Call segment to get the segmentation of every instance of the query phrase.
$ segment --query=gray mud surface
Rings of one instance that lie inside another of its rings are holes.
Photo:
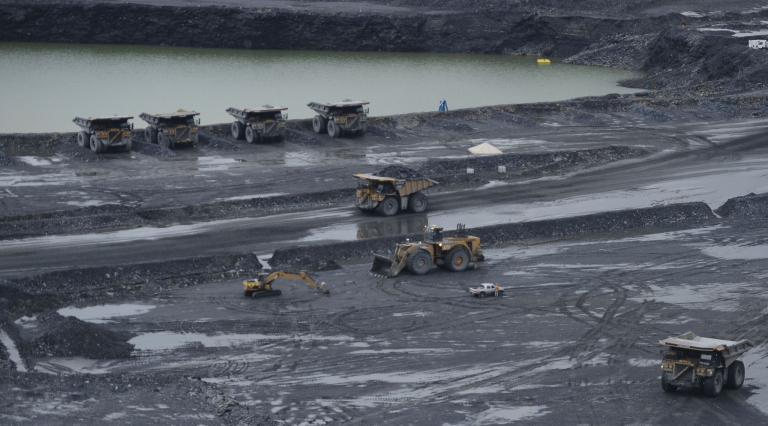
[[[765,424],[768,417],[768,293],[765,288],[768,253],[768,54],[747,48],[741,33],[766,31],[768,11],[761,2],[551,0],[528,2],[447,0],[297,1],[265,0],[87,0],[71,2],[0,0],[0,41],[139,44],[226,48],[478,53],[566,56],[565,63],[640,69],[645,76],[620,83],[648,92],[370,118],[366,136],[335,139],[312,132],[309,120],[289,120],[285,140],[251,144],[231,139],[228,123],[203,126],[198,144],[171,151],[143,141],[142,131],[134,131],[133,152],[94,153],[75,144],[75,133],[0,135],[0,424],[315,425],[679,424],[684,425]],[[744,356],[745,387],[710,400],[695,390],[661,391],[657,340],[691,330],[705,337],[752,340],[757,346]],[[486,262],[460,274],[436,269],[421,277],[404,272],[393,280],[368,276],[372,253],[388,254],[404,238],[417,239],[426,225],[443,225],[449,234],[459,222],[483,240]],[[355,173],[374,173],[401,178],[428,177],[441,183],[428,191],[428,212],[384,217],[362,213],[354,205]],[[299,281],[277,280],[280,297],[244,298],[242,281],[266,266],[306,272],[330,288],[328,296]],[[472,298],[468,286],[496,282],[505,288],[502,298]],[[488,157],[471,156],[467,148],[488,141],[505,154]]]

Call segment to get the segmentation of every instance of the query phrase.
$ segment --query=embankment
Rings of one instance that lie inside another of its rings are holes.
[[[156,6],[137,4],[28,3],[24,2],[10,2],[0,5],[0,40],[7,41],[161,45],[218,48],[325,50],[340,51],[445,52],[467,53],[572,55],[597,41],[604,34],[645,32],[665,23],[669,18],[639,19],[618,19],[565,16],[548,16],[525,12],[500,12],[489,10],[418,13],[334,13],[303,10],[209,6],[200,7]]]
[[[764,219],[768,218],[768,193],[756,194],[751,193],[745,196],[732,198],[728,200],[714,212],[723,217],[735,219]]]
[[[655,207],[598,213],[582,216],[518,223],[495,225],[474,228],[469,231],[472,235],[478,236],[485,245],[541,240],[610,232],[644,229],[687,227],[707,223],[717,219],[707,204],[699,202]],[[294,247],[276,250],[269,262],[270,266],[277,269],[300,269],[307,265],[327,260],[344,261],[369,257],[376,253],[391,254],[396,243],[402,243],[406,237],[418,241],[423,237],[419,234],[412,234],[310,246]]]

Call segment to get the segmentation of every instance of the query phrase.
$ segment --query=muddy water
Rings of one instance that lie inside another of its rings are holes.
[[[268,103],[289,107],[289,118],[310,118],[313,112],[305,106],[310,101],[333,101],[348,98],[369,100],[371,116],[435,110],[444,97],[451,109],[488,105],[560,100],[582,96],[633,92],[616,84],[618,80],[640,76],[635,72],[605,68],[565,65],[555,58],[551,65],[537,65],[536,58],[488,55],[287,51],[263,51],[135,46],[22,43],[0,43],[0,133],[68,131],[77,130],[71,121],[74,116],[137,115],[141,112],[163,112],[184,108],[199,111],[204,125],[231,121],[225,110],[229,106],[255,107]],[[136,117],[135,124],[143,127],[143,122]]]

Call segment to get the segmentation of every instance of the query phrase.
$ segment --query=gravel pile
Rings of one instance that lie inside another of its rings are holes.
[[[727,201],[715,211],[721,217],[745,219],[768,218],[768,193],[758,194],[751,193],[745,196],[732,198]]]
[[[307,133],[292,129],[285,129],[285,141],[298,144],[299,145],[307,147],[315,147],[324,146],[323,142],[317,138]]]
[[[697,202],[638,209],[606,212],[574,217],[518,223],[485,226],[471,229],[470,234],[480,237],[483,244],[507,243],[547,239],[607,232],[613,232],[637,229],[680,227],[695,226],[716,220],[716,217],[705,203]],[[277,269],[286,268],[300,269],[321,260],[327,259],[329,253],[333,253],[335,262],[371,257],[374,253],[391,255],[396,244],[403,242],[405,238],[420,240],[421,234],[403,235],[310,246],[285,248],[276,250],[269,262],[270,266]],[[453,232],[446,232],[449,237]]]
[[[67,293],[74,293],[70,297],[95,297],[106,291],[122,294],[132,294],[144,291],[151,292],[197,284],[208,281],[251,275],[253,271],[261,269],[262,265],[253,253],[243,253],[178,259],[114,266],[83,268],[50,272],[39,275],[8,280],[9,286],[30,295],[60,294],[63,299]]]
[[[136,215],[131,207],[116,205],[102,205],[55,212],[30,215],[0,217],[0,240],[58,233],[75,233],[98,229],[109,229],[135,227],[147,224],[145,220]]]
[[[132,144],[132,151],[141,154],[158,158],[168,158],[177,156],[177,154],[172,150],[166,147],[159,145],[133,139]]]
[[[353,201],[355,196],[353,190],[345,188],[325,191],[241,200],[214,202],[181,207],[143,210],[137,210],[129,206],[108,205],[91,207],[34,215],[0,217],[0,240],[42,235],[90,231],[102,229],[111,229],[130,228],[148,225],[163,225],[173,222],[186,223],[197,220],[209,220],[213,218],[241,217],[292,208],[315,206],[324,206]]]
[[[738,117],[742,115],[742,111],[740,109],[730,105],[725,104],[721,102],[714,102],[706,100],[702,100],[697,103],[697,108],[705,111],[712,112],[724,115],[728,117]]]
[[[91,359],[117,359],[130,357],[134,346],[126,342],[134,336],[129,333],[113,332],[102,325],[85,322],[72,316],[64,317],[53,310],[37,316],[36,320],[37,326],[33,329],[34,337],[30,338],[23,343],[24,354],[39,357],[62,356],[68,357],[75,356]]]
[[[200,129],[199,136],[199,140],[196,146],[200,149],[213,151],[234,152],[241,151],[241,149],[234,140],[228,140],[224,137],[217,136],[209,132]]]
[[[10,166],[14,165],[18,163],[13,157],[7,155],[1,151],[0,152],[0,166]]]
[[[498,111],[491,114],[491,119],[498,120],[510,125],[522,127],[535,127],[539,124],[528,118],[501,111]]]
[[[405,180],[425,178],[424,175],[417,171],[404,166],[398,165],[390,165],[379,171],[375,173],[376,176],[389,177],[397,179],[407,179]]]
[[[252,410],[247,404],[242,403],[221,391],[214,385],[204,382],[198,377],[192,378],[188,377],[184,377],[175,385],[177,398],[190,398],[196,401],[213,413],[219,418],[223,419],[227,424],[257,426],[277,426],[282,423],[273,420],[267,415]]]
[[[661,111],[647,106],[642,104],[633,104],[628,107],[627,111],[630,113],[642,116],[649,119],[662,122],[672,120],[668,115]]]
[[[508,174],[515,176],[529,175],[533,173],[557,173],[576,166],[590,166],[604,164],[615,161],[647,155],[650,151],[640,148],[620,146],[609,146],[611,147],[585,150],[551,152],[531,154],[507,154],[491,156],[470,157],[466,159],[430,159],[420,167],[419,172],[429,176],[464,173],[468,166],[474,167],[475,173],[484,172],[496,172],[499,165],[506,165]]]
[[[425,123],[426,126],[454,132],[465,133],[470,132],[474,130],[471,126],[463,122],[447,120],[443,119],[429,118]]]
[[[394,132],[373,124],[368,124],[366,130],[368,135],[372,135],[386,139],[398,140],[402,138]]]

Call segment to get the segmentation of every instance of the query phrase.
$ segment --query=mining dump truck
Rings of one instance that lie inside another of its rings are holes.
[[[72,121],[82,129],[77,136],[78,145],[85,148],[89,148],[94,152],[99,153],[103,152],[108,148],[120,148],[130,152],[132,143],[131,138],[131,130],[134,126],[127,121],[134,118],[131,116],[114,116],[112,117],[92,117],[86,118],[76,117]]]
[[[228,108],[226,112],[233,116],[236,120],[231,126],[231,131],[232,137],[238,140],[244,139],[249,143],[253,144],[267,139],[282,140],[285,134],[286,120],[282,112],[288,108],[279,106],[264,105],[261,109],[239,109],[232,107]]]
[[[361,135],[365,134],[368,109],[363,106],[370,103],[366,101],[355,101],[347,99],[343,101],[335,103],[323,103],[311,102],[307,105],[318,114],[313,119],[313,130],[319,134],[327,132],[331,137],[336,138],[346,134],[354,134]]]
[[[274,289],[273,283],[277,278],[297,279],[304,280],[311,286],[317,290],[325,294],[331,294],[324,282],[317,284],[309,275],[304,272],[297,274],[280,271],[273,272],[268,275],[264,272],[260,271],[257,277],[253,279],[248,279],[243,281],[244,293],[245,297],[252,297],[275,296],[282,294],[280,289]]]
[[[700,387],[707,396],[712,397],[718,396],[723,387],[736,390],[742,387],[745,377],[745,365],[737,359],[755,345],[749,340],[730,341],[700,337],[691,332],[678,336],[660,340],[660,344],[669,348],[663,358],[661,367],[662,371],[661,382],[662,389],[667,392],[674,392],[681,387]]]
[[[422,191],[430,187],[438,184],[438,182],[427,178],[407,179],[399,179],[368,174],[355,174],[354,177],[364,180],[356,191],[358,209],[365,211],[374,211],[384,216],[391,216],[402,210],[408,210],[414,213],[421,213],[427,210],[428,198]]]
[[[376,254],[370,271],[371,275],[382,277],[396,277],[406,266],[412,274],[423,275],[430,271],[433,266],[440,266],[450,271],[457,272],[466,270],[471,264],[476,268],[478,263],[485,260],[481,247],[480,238],[473,236],[468,236],[464,225],[458,224],[455,237],[443,237],[443,228],[438,226],[427,227],[424,231],[424,241],[416,242],[407,241],[396,246],[393,258]]]
[[[161,145],[171,149],[175,148],[179,144],[196,144],[198,141],[198,130],[199,120],[195,120],[195,116],[200,114],[197,112],[180,109],[176,112],[171,113],[155,114],[142,113],[138,116],[150,125],[145,129],[145,141]]]

